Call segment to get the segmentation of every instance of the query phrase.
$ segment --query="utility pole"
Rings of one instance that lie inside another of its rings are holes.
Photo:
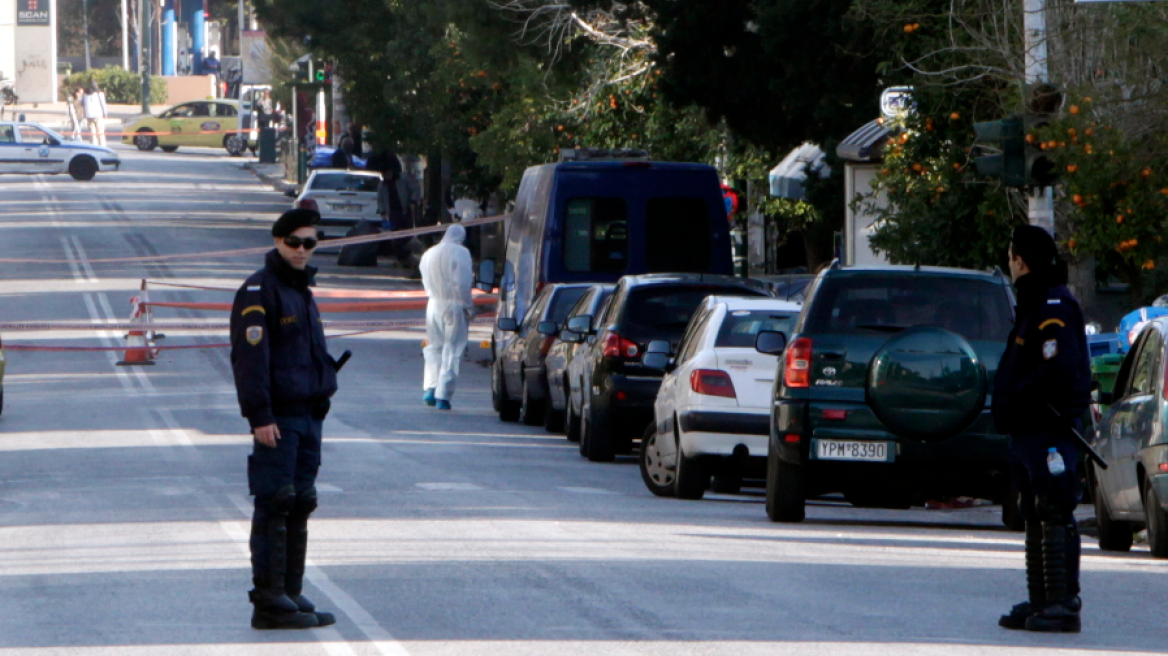
[[[238,5],[238,29],[237,29],[239,48],[239,82],[237,86],[237,92],[240,103],[240,111],[243,111],[242,103],[243,99],[242,89],[244,77],[245,55],[244,48],[243,33],[248,27],[246,21],[247,15],[246,0],[239,0]]]
[[[150,23],[151,5],[156,0],[138,0],[140,15],[140,31],[139,42],[140,48],[139,67],[142,77],[142,87],[141,110],[143,114],[150,114],[151,110],[150,105],[150,68],[151,53],[150,49],[151,39]]]
[[[121,0],[121,24],[122,46],[122,65],[124,70],[130,71],[129,58],[129,44],[130,36],[129,32],[128,5],[128,0]]]
[[[1028,86],[1049,83],[1049,76],[1046,21],[1045,16],[1045,0],[1023,0],[1024,20],[1025,82]],[[1042,187],[1031,190],[1028,200],[1028,215],[1029,223],[1043,228],[1053,235],[1054,229],[1053,187]]]
[[[88,0],[82,0],[83,12],[84,49],[85,51],[85,65],[87,72],[91,67],[91,58],[90,35],[88,16]]]

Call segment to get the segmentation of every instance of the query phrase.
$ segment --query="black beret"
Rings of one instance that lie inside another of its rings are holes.
[[[309,227],[317,225],[320,219],[319,212],[312,210],[295,208],[284,212],[275,222],[272,227],[272,233],[273,237],[285,237],[290,235],[297,230],[304,227]]]
[[[1031,270],[1039,271],[1048,269],[1056,263],[1057,250],[1053,237],[1044,229],[1038,226],[1024,225],[1015,228],[1012,235],[1011,242],[1014,255],[1021,258]]]

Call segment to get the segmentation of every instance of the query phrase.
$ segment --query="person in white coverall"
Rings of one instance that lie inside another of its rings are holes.
[[[463,244],[466,238],[466,229],[457,223],[449,227],[441,242],[427,250],[422,256],[419,267],[428,300],[426,314],[427,344],[423,349],[425,364],[423,386],[425,403],[448,411],[459,372],[460,361],[468,340],[469,321],[473,314],[472,288],[473,284],[473,266],[470,252]]]

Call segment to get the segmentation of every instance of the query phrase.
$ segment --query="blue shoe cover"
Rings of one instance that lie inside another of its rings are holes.
[[[451,410],[451,405],[449,401],[441,399],[436,399],[436,408],[440,410]]]
[[[425,390],[423,397],[423,400],[425,404],[430,406],[434,406],[436,402],[435,393],[435,388],[430,388]]]

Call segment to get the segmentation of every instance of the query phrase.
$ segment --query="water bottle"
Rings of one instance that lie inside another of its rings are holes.
[[[1063,474],[1066,470],[1063,458],[1059,452],[1054,446],[1048,449],[1047,463],[1050,473],[1055,476]]]

